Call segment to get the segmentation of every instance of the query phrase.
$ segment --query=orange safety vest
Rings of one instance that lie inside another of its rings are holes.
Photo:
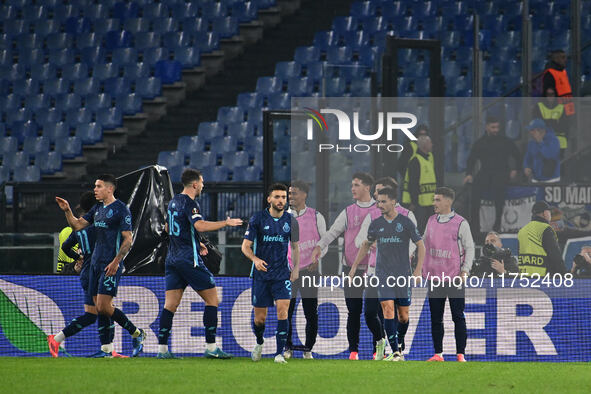
[[[565,114],[567,116],[572,116],[575,112],[574,103],[572,100],[572,90],[567,73],[565,68],[561,71],[551,68],[549,68],[545,71],[550,73],[553,77],[555,81],[556,93],[558,97],[558,103],[564,104]]]

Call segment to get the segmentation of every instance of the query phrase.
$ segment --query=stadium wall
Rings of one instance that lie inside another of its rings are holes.
[[[584,361],[591,359],[591,299],[554,297],[542,289],[489,289],[467,289],[466,314],[468,333],[467,358],[472,361],[547,361],[551,362]],[[0,275],[0,356],[49,356],[45,336],[59,332],[69,321],[83,313],[83,295],[76,276],[32,276]],[[220,297],[218,340],[224,350],[240,357],[248,357],[256,341],[251,328],[252,312],[250,296],[251,279],[242,277],[221,277],[216,279]],[[116,302],[137,326],[149,329],[143,356],[155,356],[157,348],[158,315],[164,303],[164,278],[129,276],[123,278]],[[348,358],[346,332],[347,310],[339,288],[331,293],[330,288],[321,288],[319,304],[319,337],[314,350],[315,358]],[[171,350],[182,356],[200,356],[204,353],[203,302],[195,292],[188,289],[175,316],[171,340]],[[425,360],[433,354],[429,310],[425,289],[414,289],[410,316],[410,325],[406,339],[408,360]],[[87,356],[97,351],[100,345],[94,324],[65,341],[65,349],[71,356]],[[263,354],[272,355],[275,349],[274,335],[276,327],[275,310],[270,310]],[[131,337],[117,325],[114,344],[117,351],[124,354],[131,354]],[[448,310],[445,317],[445,331],[444,354],[455,354],[452,320]],[[298,345],[305,334],[305,318],[299,304],[295,318],[294,344]],[[362,322],[360,354],[365,360],[371,357],[371,335]],[[584,281],[575,283],[585,291],[591,287]],[[517,298],[514,291],[523,291]]]

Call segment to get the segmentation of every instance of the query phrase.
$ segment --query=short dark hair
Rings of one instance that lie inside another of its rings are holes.
[[[195,169],[188,168],[183,171],[183,172],[181,176],[181,182],[185,188],[186,187],[190,186],[193,182],[198,182],[202,176],[201,172],[200,171]]]
[[[425,124],[421,124],[416,127],[416,133],[414,134],[418,134],[421,131],[425,131],[428,136],[429,132],[429,127]]]
[[[488,115],[487,114],[485,123],[488,124],[496,123],[500,123],[500,122],[499,118],[494,115]]]
[[[378,184],[381,184],[390,187],[398,187],[398,184],[396,180],[392,177],[381,177],[374,182],[374,186]]]
[[[303,192],[307,194],[309,193],[309,189],[310,189],[309,185],[303,181],[299,180],[297,180],[292,182],[291,186],[298,189]]]
[[[396,200],[397,198],[397,190],[394,189],[390,187],[385,187],[378,192],[378,195],[386,195],[391,200]]]
[[[363,184],[367,186],[371,186],[374,184],[374,180],[373,176],[368,173],[364,172],[357,172],[355,173],[354,173],[351,179],[357,179],[361,180]]]
[[[117,188],[117,180],[115,176],[111,174],[102,174],[97,177],[97,180],[100,180],[104,182],[112,184],[115,187],[113,188]]]
[[[80,198],[79,206],[81,210],[85,213],[89,211],[97,202],[97,201],[93,192],[91,191],[87,191],[82,194]]]
[[[270,196],[273,192],[274,191],[278,190],[281,191],[288,191],[288,189],[286,185],[281,183],[274,183],[268,188],[267,192],[267,196]]]
[[[439,187],[435,190],[434,194],[438,194],[451,199],[452,201],[455,200],[455,191],[452,189],[448,187]]]

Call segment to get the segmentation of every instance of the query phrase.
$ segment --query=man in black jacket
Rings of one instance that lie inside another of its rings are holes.
[[[495,202],[495,221],[493,231],[499,231],[504,204],[506,187],[509,180],[515,179],[521,160],[520,152],[512,140],[500,133],[500,120],[490,116],[486,119],[485,129],[486,134],[476,141],[473,145],[467,162],[466,175],[464,183],[472,183],[471,221],[475,239],[480,235],[481,230],[479,221],[480,201],[485,196],[490,196]],[[474,176],[475,168],[478,161],[480,162],[480,171]]]

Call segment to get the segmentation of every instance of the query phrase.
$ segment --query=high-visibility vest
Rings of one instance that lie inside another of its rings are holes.
[[[58,263],[57,268],[57,272],[61,272],[65,265],[74,261],[74,260],[67,256],[62,249],[62,245],[68,238],[72,232],[72,227],[66,227],[61,230],[58,237],[59,239]],[[72,249],[74,250],[78,248],[76,244]]]
[[[531,275],[535,273],[544,276],[548,272],[547,259],[547,254],[542,245],[542,240],[544,231],[551,226],[549,224],[533,220],[527,224],[518,232],[519,252],[518,259],[520,272]]]
[[[420,154],[414,154],[409,161],[409,163],[416,157],[420,166],[419,191],[418,204],[421,206],[432,206],[434,194],[436,187],[436,177],[434,165],[434,158],[431,152],[430,152],[427,159]],[[411,204],[411,197],[409,191],[409,170],[407,166],[403,185],[402,204]]]
[[[575,113],[574,103],[572,100],[572,90],[567,73],[565,68],[561,71],[551,68],[549,68],[545,71],[550,73],[553,77],[555,81],[556,93],[558,97],[560,103],[564,104],[565,109],[565,113],[568,117]]]
[[[547,108],[543,102],[539,102],[538,105],[541,115],[544,120],[553,120],[557,121],[563,116],[564,112],[564,104],[558,104],[553,108]],[[568,145],[566,135],[564,130],[554,130],[559,141],[560,145],[560,149],[566,149]]]

